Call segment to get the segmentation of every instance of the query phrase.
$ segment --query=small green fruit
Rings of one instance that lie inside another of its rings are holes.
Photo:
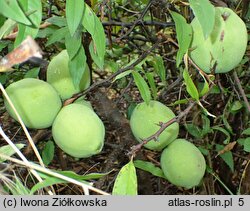
[[[207,73],[211,73],[211,71],[215,69],[215,73],[224,73],[228,72],[237,66],[241,61],[245,53],[247,45],[248,37],[246,28],[245,24],[238,15],[228,8],[216,7],[215,10],[215,23],[214,28],[212,32],[209,37],[205,40],[200,24],[197,18],[194,18],[191,24],[193,29],[193,39],[191,45],[190,57],[194,62],[200,68]]]
[[[73,103],[62,108],[62,109],[57,116],[52,126],[52,132],[54,140],[59,147],[65,152],[70,155],[77,158],[85,158],[99,153],[102,149],[104,143],[105,129],[101,119],[97,116],[95,112],[86,106],[81,104]]]
[[[133,111],[131,116],[130,123],[131,129],[134,135],[139,142],[143,139],[147,138],[152,135],[160,129],[159,122],[166,122],[170,120],[176,116],[168,107],[161,103],[157,101],[150,101],[148,106],[145,101],[137,105]],[[152,140],[145,145],[144,146],[149,149],[154,150],[160,151],[177,138],[179,131],[179,123],[174,123],[168,127],[162,132],[157,141]]]
[[[61,100],[58,94],[54,88],[49,84],[41,80],[36,79],[32,78],[26,78],[13,83],[6,88],[6,91],[24,123],[28,128],[32,128],[39,129],[46,128],[51,126],[54,120],[62,105]],[[9,114],[17,121],[18,120],[13,110],[5,98],[4,100],[5,105]]]
[[[188,189],[198,185],[203,177],[205,173],[206,165],[205,160],[203,156],[197,147],[193,144],[184,139],[177,139],[169,145],[162,153],[161,158],[161,166],[165,176],[171,183],[177,186],[183,187]]]
[[[77,87],[74,86],[72,77],[71,77],[68,65],[69,61],[69,57],[67,51],[63,50],[56,56],[52,59],[48,66],[47,73],[47,82],[51,84],[58,92],[63,101],[69,98],[74,94],[79,92],[89,87],[90,83],[90,72],[88,66],[87,67],[84,73],[80,82],[80,85]]]

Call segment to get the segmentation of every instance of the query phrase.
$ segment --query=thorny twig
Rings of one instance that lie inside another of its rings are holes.
[[[111,80],[120,74],[124,72],[132,69],[141,62],[157,47],[160,42],[160,40],[159,40],[148,50],[143,52],[142,54],[136,61],[129,65],[123,68],[122,68],[116,72],[105,79],[97,82],[93,84],[88,88],[82,92],[78,93],[74,95],[73,96],[73,97],[69,99],[64,102],[64,105],[67,105],[73,102],[80,97],[85,95],[89,92],[102,85],[106,83],[111,83]]]
[[[174,23],[172,22],[167,22],[151,21],[139,21],[135,23],[129,22],[124,22],[114,21],[110,20],[112,21],[102,22],[103,27],[104,26],[118,26],[127,27],[139,25],[156,26],[169,27],[174,26]],[[119,39],[121,39],[120,37]]]
[[[192,109],[195,104],[194,100],[189,103],[189,106],[177,116],[168,121],[164,123],[161,122],[160,125],[160,129],[157,131],[152,135],[147,138],[143,139],[141,143],[138,144],[131,147],[131,151],[127,154],[130,156],[135,156],[136,153],[146,144],[150,141],[153,140],[157,141],[158,138],[165,129],[171,125],[176,122],[179,123],[182,118],[188,114],[191,109]]]

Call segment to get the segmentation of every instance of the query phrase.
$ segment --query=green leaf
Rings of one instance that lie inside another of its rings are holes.
[[[132,70],[128,70],[126,71],[122,73],[121,73],[115,77],[114,81],[118,80],[125,77],[126,76],[132,73],[134,71]]]
[[[90,180],[94,180],[102,178],[102,177],[107,175],[112,171],[105,173],[92,173],[83,175],[79,175],[72,171],[56,171],[56,172],[68,177],[72,178],[79,181]]]
[[[195,16],[198,20],[202,28],[205,39],[207,39],[214,27],[215,19],[215,9],[213,5],[211,4],[209,0],[189,0],[190,4],[190,6],[192,9]]]
[[[127,112],[127,117],[129,121],[134,110],[137,105],[136,103],[131,103],[128,107]]]
[[[227,109],[224,109],[223,115],[222,116],[222,120],[225,127],[227,129],[229,133],[233,134],[233,130],[228,121],[228,115],[225,113],[227,113]]]
[[[225,144],[228,144],[230,141],[230,133],[226,130],[224,128],[217,126],[212,127],[213,130],[217,130],[225,134],[226,135],[226,139],[222,142]]]
[[[203,126],[202,133],[203,136],[209,134],[207,133],[211,132],[210,121],[208,117],[204,115],[202,115],[202,120],[203,124],[202,128]]]
[[[200,146],[199,148],[198,146],[198,148],[203,155],[207,156],[209,154],[209,150],[208,150],[205,148]]]
[[[201,97],[208,93],[209,89],[209,86],[207,81],[205,81],[203,85],[203,87],[199,95]]]
[[[103,173],[94,173],[83,175],[79,175],[72,171],[54,171],[56,172],[67,177],[77,180],[83,183],[88,184],[87,180],[91,180],[98,179],[109,174],[111,172]],[[38,172],[40,176],[44,179],[43,182],[40,182],[33,186],[31,190],[31,194],[35,193],[37,190],[53,185],[58,184],[69,183],[59,178],[54,177],[40,172]]]
[[[7,19],[7,18],[0,14],[0,27],[2,27],[4,23]]]
[[[46,166],[49,165],[52,160],[53,160],[55,151],[55,146],[53,141],[48,141],[45,146],[42,152],[42,157],[43,161]]]
[[[13,196],[14,195],[26,195],[30,194],[30,190],[24,185],[23,184],[17,176],[15,174],[15,179],[14,184],[15,182],[15,187],[10,188],[10,190]]]
[[[56,27],[51,27],[51,26],[44,29],[41,29],[38,31],[37,38],[46,38],[51,36],[57,29],[54,28]]]
[[[99,19],[89,6],[85,3],[84,12],[82,20],[82,24],[85,29],[91,34],[93,40],[92,44],[93,45],[89,47],[91,55],[93,59],[97,66],[101,69],[103,69],[104,61],[105,50],[106,44],[106,39],[103,26]],[[93,58],[93,56],[96,57],[98,57],[98,60],[95,58]],[[96,61],[97,61],[99,62],[97,64]]]
[[[63,175],[79,181],[89,180],[93,180],[102,178],[102,177],[107,175],[112,171],[105,173],[93,173],[82,175],[76,174],[75,172],[71,171],[56,171],[56,172],[61,174]]]
[[[238,140],[237,138],[237,143],[242,146],[244,146],[244,144],[245,138],[239,138]]]
[[[0,0],[0,14],[13,20],[19,23],[22,23],[26,25],[32,25],[32,23],[30,21],[26,16],[20,7],[17,0]]]
[[[3,85],[6,83],[9,78],[9,76],[7,74],[1,73],[0,78],[0,83]],[[1,98],[1,100],[2,100],[2,99]]]
[[[234,165],[233,156],[231,151],[227,151],[229,152],[226,152],[222,154],[219,155],[229,167],[233,173],[234,171]],[[224,149],[224,146],[222,145],[216,144],[216,151],[219,152],[219,151]]]
[[[16,26],[16,22],[11,19],[7,19],[4,23],[2,27],[0,29],[0,40],[6,35],[10,33],[15,27]]]
[[[164,62],[161,56],[156,55],[153,59],[153,65],[154,69],[156,72],[160,77],[162,82],[165,82],[166,80],[166,70],[164,64]]]
[[[250,135],[250,128],[248,128],[246,129],[241,133],[244,135]]]
[[[238,101],[234,101],[231,106],[231,110],[230,108],[231,112],[236,112],[240,110],[243,106],[241,102],[237,100]]]
[[[65,18],[60,16],[54,16],[50,18],[45,21],[48,22],[59,27],[63,27],[67,26],[67,22]]]
[[[58,42],[65,38],[65,34],[69,33],[68,32],[68,27],[64,27],[62,28],[61,28],[55,31],[49,38],[46,44],[46,47],[56,42]]]
[[[29,15],[29,20],[31,20],[32,24],[32,26],[28,26],[22,23],[18,24],[18,34],[15,41],[14,45],[15,47],[17,46],[29,35],[34,38],[36,38],[37,34],[38,34],[39,28],[42,18],[42,6],[41,1],[20,0],[19,0],[19,2],[24,12],[25,11],[27,13],[31,12],[33,13]]]
[[[193,124],[185,124],[185,127],[188,132],[193,136],[197,138],[201,138],[203,137],[202,130],[197,126]]]
[[[0,41],[0,51],[3,51],[1,50],[8,46],[11,46],[12,42],[8,40],[4,40]],[[1,74],[3,74],[2,72]]]
[[[158,167],[153,164],[153,163],[141,160],[135,160],[134,163],[135,167],[148,172],[155,176],[160,177],[166,179],[166,178],[161,168]]]
[[[7,156],[11,156],[16,153],[13,148],[9,145],[5,145],[5,146],[0,147],[0,153],[5,155]],[[17,144],[15,145],[18,149],[22,149],[25,145],[26,144]],[[0,158],[0,163],[4,162],[6,159],[4,159]]]
[[[244,151],[246,152],[250,152],[250,137],[249,137],[245,139],[244,142]]]
[[[36,67],[34,68],[33,68],[29,70],[25,73],[24,78],[38,78],[39,70],[40,72],[40,67]]]
[[[40,189],[53,185],[58,184],[68,183],[67,182],[61,179],[55,177],[51,177],[49,178],[48,178],[44,180],[43,181],[38,183],[31,188],[30,195],[34,195],[33,194]]]
[[[66,47],[69,57],[70,60],[74,58],[82,45],[81,38],[81,33],[75,33],[72,37],[69,32],[67,35],[66,33],[65,39],[65,43]]]
[[[192,29],[191,25],[187,23],[184,17],[179,14],[175,12],[171,11],[171,16],[172,16],[175,23],[176,28],[177,40],[179,45],[179,49],[177,53],[176,64],[178,68],[180,64],[184,55],[187,51],[190,45],[192,37]]]
[[[153,96],[153,99],[156,100],[157,98],[157,89],[154,78],[154,74],[149,72],[150,73],[147,73],[145,74],[147,78],[148,82],[150,86],[151,92]]]
[[[109,73],[114,73],[118,71],[119,69],[119,64],[115,61],[111,60],[107,60],[106,59],[105,64],[104,68],[106,72],[107,71]]]
[[[86,62],[86,57],[85,52],[83,46],[81,46],[79,50],[75,56],[75,57],[70,60],[69,61],[69,67],[70,73],[72,77],[74,86],[77,87],[79,86],[81,80],[84,73],[85,72],[87,63]]]
[[[203,86],[199,94],[200,98],[201,97],[208,93],[209,89],[209,85],[206,79],[203,74],[200,74],[203,78],[204,81]]]
[[[100,58],[100,56],[98,54],[93,41],[91,41],[89,47],[89,49],[91,57],[96,65],[101,69],[103,69],[104,63],[104,59]]]
[[[85,4],[83,0],[73,0],[75,1],[70,0],[66,0],[66,18],[70,34],[73,36],[77,29],[80,23],[83,16],[83,13]]]
[[[122,167],[116,178],[112,192],[112,195],[137,195],[137,179],[135,167],[132,160],[129,163]]]
[[[82,175],[76,174],[75,172],[71,171],[61,171],[57,170],[59,171],[53,171],[55,172],[65,176],[79,181],[92,180],[98,179],[102,177],[107,175],[113,171],[110,171],[106,173],[93,173]],[[50,178],[53,176],[40,172],[38,172],[40,176],[44,179]]]
[[[211,87],[210,94],[220,94],[221,92],[220,88],[218,87],[220,86],[215,85]]]
[[[128,75],[134,71],[132,70],[128,70],[126,71],[121,73],[115,77],[114,81],[115,81],[124,77]],[[142,65],[144,64],[146,60],[145,59],[138,64],[136,66],[137,69],[140,70],[142,69]],[[125,66],[128,67],[132,64],[137,60],[138,60],[137,56],[136,58],[132,59],[131,60],[131,61]]]
[[[173,106],[181,104],[185,104],[188,103],[188,99],[183,99],[179,100],[177,100],[173,103],[169,105]]]
[[[149,102],[151,99],[151,95],[150,90],[148,86],[148,85],[144,79],[138,72],[134,71],[132,72],[134,79],[135,83],[138,88],[142,98],[148,105],[149,103]]]
[[[185,82],[187,91],[192,98],[196,100],[199,100],[199,96],[198,91],[188,72],[185,68],[183,72],[183,77]]]

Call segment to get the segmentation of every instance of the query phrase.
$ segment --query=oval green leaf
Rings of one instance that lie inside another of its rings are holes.
[[[241,133],[244,135],[250,135],[250,127],[246,129]]]
[[[28,14],[28,13],[32,13],[29,16],[29,20],[31,20],[32,24],[32,26],[28,26],[22,23],[18,24],[18,34],[15,41],[15,47],[16,47],[29,35],[34,38],[36,38],[37,34],[38,34],[39,28],[42,18],[42,5],[41,1],[20,0],[19,0],[20,5],[21,5],[23,10]]]
[[[129,163],[122,167],[122,168],[118,174],[113,187],[112,195],[137,195],[137,179],[135,167],[132,160]]]
[[[67,33],[65,36],[65,44],[69,57],[69,59],[73,59],[76,55],[82,45],[81,34],[82,33],[75,33],[72,37],[70,33]]]
[[[73,36],[77,29],[82,19],[84,8],[85,4],[83,0],[73,0],[75,1],[70,0],[66,0],[66,18],[70,34]]]
[[[10,0],[12,1],[6,0],[0,0],[0,14],[13,20],[19,23],[22,23],[26,25],[32,25],[32,24],[28,18],[26,16],[23,11],[20,7],[17,1],[18,0]]]
[[[46,42],[46,47],[56,42],[58,42],[65,38],[65,34],[69,33],[68,32],[68,27],[62,27],[64,28],[60,28],[53,33],[48,39],[47,44]]]
[[[72,77],[74,86],[78,87],[79,85],[86,68],[87,63],[86,62],[86,57],[85,52],[83,46],[81,46],[79,50],[75,56],[70,60],[69,61],[69,65],[70,73]]]
[[[192,29],[191,25],[187,23],[184,17],[179,14],[175,12],[171,11],[171,16],[172,16],[175,23],[176,28],[177,40],[179,45],[179,49],[177,53],[176,64],[178,68],[179,66],[182,61],[183,57],[187,51],[190,45],[192,37]]]
[[[189,94],[193,99],[198,100],[199,100],[199,94],[197,89],[188,72],[185,68],[183,72],[183,77],[186,85],[186,89]]]
[[[104,63],[104,59],[106,43],[106,40],[103,26],[100,20],[99,19],[89,6],[85,3],[84,11],[82,20],[82,24],[85,29],[91,34],[93,40],[92,44],[93,45],[88,48],[90,48],[90,52],[93,59],[97,66],[101,69],[103,69]],[[93,58],[93,56],[99,58]],[[97,60],[97,64],[96,62]]]
[[[234,172],[234,165],[233,156],[231,151],[227,151],[229,152],[226,152],[222,154],[219,155],[227,165],[228,165],[232,172]],[[216,151],[218,152],[223,149],[224,149],[224,146],[217,144],[216,145]]]
[[[153,99],[156,100],[157,98],[157,94],[158,88],[157,90],[156,84],[154,78],[154,73],[149,72],[145,74],[147,78],[151,91],[152,95],[153,95]]]
[[[151,95],[150,90],[148,85],[144,79],[138,72],[134,71],[132,72],[134,79],[135,83],[138,88],[142,98],[148,105],[149,103],[149,102],[151,99]]]
[[[48,141],[45,145],[45,146],[42,152],[42,158],[45,165],[47,166],[53,159],[54,158],[55,146],[53,141]]]
[[[72,171],[55,171],[55,172],[65,176],[79,181],[85,184],[89,184],[90,185],[86,180],[93,180],[98,179],[109,174],[111,172],[103,173],[92,173],[84,175],[79,175]],[[58,184],[68,183],[68,182],[59,178],[55,177],[39,172],[37,173],[44,179],[43,181],[38,183],[32,187],[31,192],[32,196],[37,190],[53,185]]]
[[[156,55],[153,59],[153,63],[154,69],[156,72],[160,77],[162,82],[165,82],[166,80],[166,70],[164,64],[164,62],[161,56]]]
[[[213,29],[215,21],[215,9],[213,5],[211,4],[209,0],[189,0],[191,9],[192,9],[195,16],[198,20],[202,28],[205,39],[209,36]]]
[[[250,137],[249,137],[245,139],[244,142],[244,151],[246,152],[250,152]]]
[[[166,178],[161,168],[160,168],[156,166],[152,163],[147,161],[139,160],[135,160],[134,163],[135,167],[148,172],[155,176],[160,177],[166,179]]]

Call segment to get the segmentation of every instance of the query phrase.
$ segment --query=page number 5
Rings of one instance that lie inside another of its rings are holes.
[[[243,206],[244,204],[244,198],[239,198],[238,201],[238,206]]]

